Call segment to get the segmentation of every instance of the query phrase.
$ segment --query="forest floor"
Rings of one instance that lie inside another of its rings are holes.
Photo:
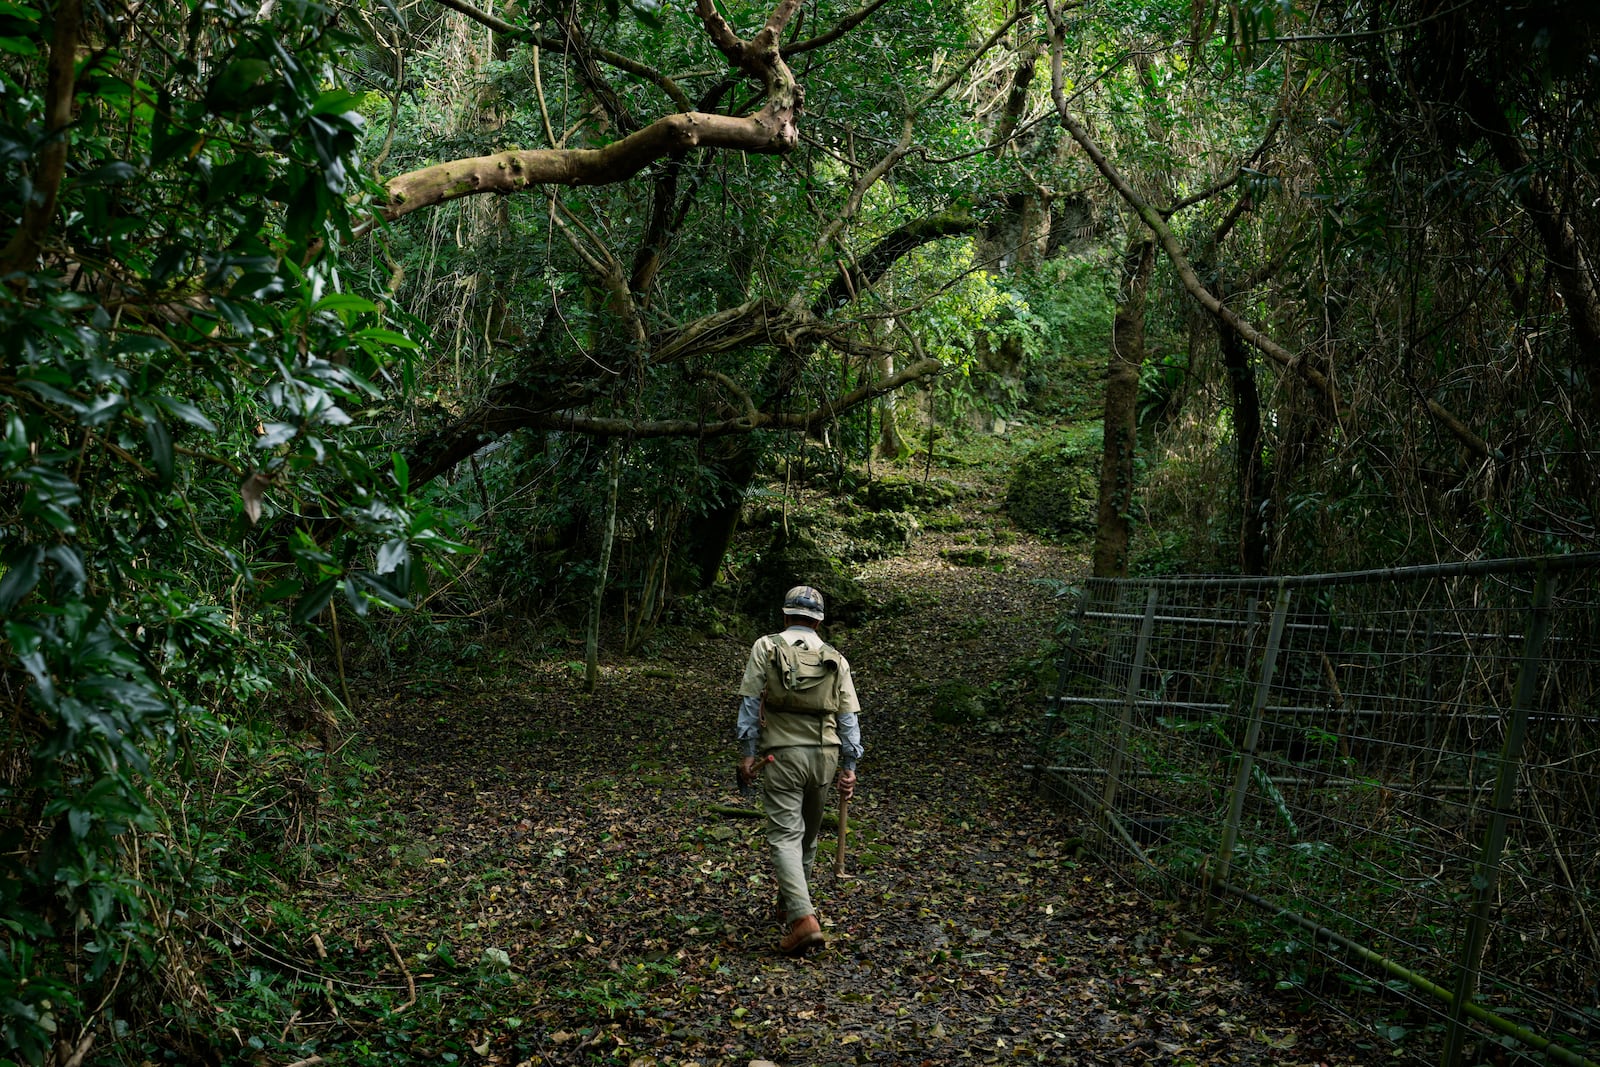
[[[1083,553],[1009,534],[978,568],[949,563],[961,533],[942,529],[923,534],[907,553],[866,567],[868,591],[908,609],[830,636],[854,664],[867,751],[850,817],[845,879],[820,857],[813,889],[828,946],[801,960],[778,955],[774,892],[759,821],[727,812],[756,805],[733,789],[735,691],[751,636],[664,638],[648,656],[608,662],[592,697],[570,662],[530,662],[490,678],[438,672],[365,691],[359,731],[374,770],[367,795],[384,813],[370,855],[353,855],[303,903],[341,927],[338,944],[416,1004],[409,1014],[361,1031],[360,1048],[467,1063],[778,1064],[1033,1062],[1060,1064],[1361,1064],[1384,1057],[1338,1021],[1308,1015],[1221,950],[1182,936],[1180,918],[1072,851],[1073,826],[1030,796],[1028,732],[1039,711],[1027,678],[1063,606],[1041,579],[1070,580],[1084,573]],[[959,678],[1002,710],[972,723],[943,725],[931,716],[937,690]],[[980,487],[963,504],[977,526],[997,524],[998,501]],[[333,1028],[319,1047],[332,1058],[343,1041]],[[826,831],[820,856],[833,856],[833,829]]]

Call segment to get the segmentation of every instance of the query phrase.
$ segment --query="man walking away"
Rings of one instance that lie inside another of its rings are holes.
[[[800,955],[825,941],[813,909],[808,883],[816,852],[826,790],[838,770],[837,786],[841,799],[850,799],[856,786],[856,763],[863,753],[858,721],[859,705],[848,662],[815,632],[824,615],[822,593],[810,586],[797,586],[785,595],[783,607],[785,630],[759,638],[752,647],[739,690],[741,699],[735,735],[743,753],[738,768],[740,781],[748,783],[761,774],[769,849],[779,889],[779,907],[787,932],[778,947],[784,955]]]

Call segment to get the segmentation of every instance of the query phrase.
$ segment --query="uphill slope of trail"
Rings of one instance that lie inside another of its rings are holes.
[[[1082,574],[1082,555],[1010,533],[971,565],[970,536],[949,530],[925,532],[906,554],[868,565],[861,577],[870,595],[899,609],[832,637],[852,661],[861,697],[866,754],[851,815],[845,880],[819,861],[814,893],[829,945],[801,961],[776,955],[775,893],[752,800],[733,790],[735,689],[748,647],[748,637],[664,636],[648,657],[606,663],[598,692],[586,696],[572,664],[530,663],[489,680],[434,674],[372,695],[361,722],[393,829],[362,899],[382,903],[350,915],[356,940],[391,937],[453,1031],[414,1037],[417,1055],[462,1050],[462,1062],[744,1065],[760,1058],[778,1063],[1355,1064],[1373,1057],[1335,1023],[1304,1016],[1217,951],[1180,940],[1170,916],[1073,851],[1070,826],[1031,797],[1025,765],[1038,685],[1029,682],[1063,605],[1050,584]],[[976,525],[996,528],[995,504],[980,491],[965,502]]]

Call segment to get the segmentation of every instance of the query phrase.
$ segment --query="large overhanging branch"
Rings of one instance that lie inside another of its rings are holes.
[[[1176,271],[1185,289],[1206,311],[1232,328],[1244,341],[1281,366],[1293,372],[1324,396],[1337,412],[1343,408],[1332,379],[1307,360],[1274,341],[1218,299],[1201,281],[1160,211],[1139,195],[1070,112],[1064,91],[1063,46],[1059,22],[1051,18],[1052,95],[1061,123],[1112,187],[1151,230]],[[1499,454],[1451,412],[1432,398],[1425,398],[1426,409],[1467,449],[1481,458],[1495,458]]]
[[[944,368],[938,359],[925,358],[886,378],[867,384],[804,412],[753,412],[713,422],[692,419],[642,420],[589,416],[573,413],[531,413],[522,425],[527,428],[564,431],[599,437],[623,436],[637,438],[682,437],[713,437],[747,433],[757,430],[809,430],[827,423],[844,413],[915,381],[935,375]]]
[[[389,201],[378,213],[389,222],[418,210],[464,197],[489,193],[509,194],[544,184],[575,186],[612,184],[629,178],[659,158],[695,147],[729,148],[755,153],[783,153],[793,146],[782,138],[782,122],[769,115],[766,108],[752,117],[734,117],[694,112],[669,115],[618,141],[598,149],[543,149],[511,151],[441,163],[396,177],[386,184]]]
[[[804,308],[756,298],[652,337],[650,362],[655,365],[758,345],[774,344],[792,350],[813,339],[838,344],[837,328],[827,321],[832,313],[867,294],[901,258],[926,244],[975,231],[980,221],[967,209],[953,206],[940,213],[910,221],[880,237],[869,250],[847,263],[840,260],[834,280]]]
[[[377,213],[390,222],[412,212],[463,197],[489,193],[510,194],[537,185],[602,185],[625,180],[660,158],[696,147],[735,149],[754,153],[785,154],[798,143],[797,120],[803,105],[803,92],[778,50],[782,31],[800,0],[782,0],[759,31],[748,41],[741,40],[709,0],[697,0],[697,8],[711,40],[733,65],[763,83],[765,105],[753,114],[741,117],[689,111],[666,116],[613,143],[597,149],[541,149],[510,151],[441,163],[399,176],[386,183],[387,201]]]
[[[924,358],[893,375],[858,388],[802,413],[760,412],[744,389],[726,378],[720,384],[741,400],[742,413],[712,421],[684,419],[638,420],[584,416],[552,405],[567,405],[573,401],[516,381],[501,384],[473,412],[427,435],[408,452],[411,486],[418,487],[460,464],[494,438],[520,429],[561,430],[593,436],[664,437],[727,436],[759,430],[805,430],[827,423],[839,415],[915,381],[938,374],[944,367],[937,359]]]
[[[969,234],[978,228],[980,222],[968,209],[954,206],[938,214],[913,220],[884,235],[871,248],[848,265],[841,264],[839,275],[811,305],[811,313],[820,318],[851,302],[872,287],[899,260],[922,245],[954,236]]]

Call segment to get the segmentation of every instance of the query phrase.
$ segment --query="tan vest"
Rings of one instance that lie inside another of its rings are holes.
[[[763,752],[776,748],[795,746],[823,746],[836,747],[840,744],[836,726],[836,717],[832,715],[822,716],[786,713],[763,709],[759,738],[759,748]]]

